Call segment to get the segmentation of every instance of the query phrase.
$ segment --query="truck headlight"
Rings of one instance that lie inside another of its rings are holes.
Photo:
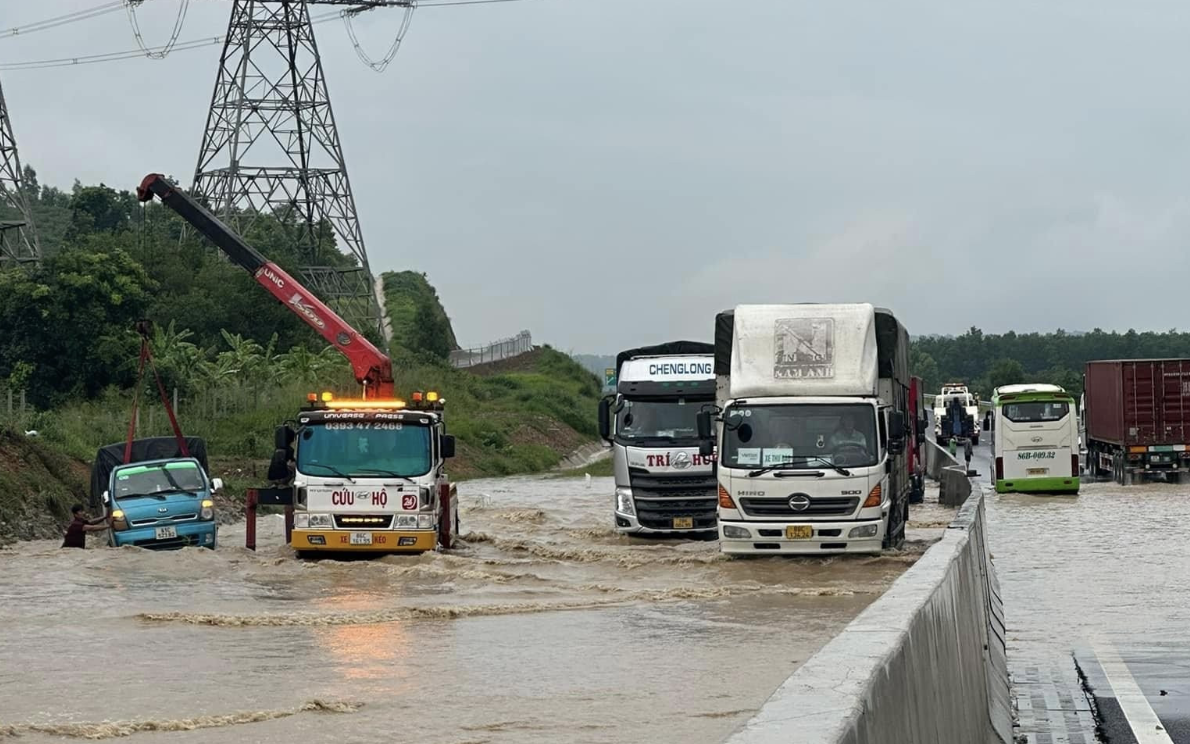
[[[723,536],[726,538],[740,538],[747,539],[753,537],[748,529],[727,525],[723,525]]]
[[[871,538],[876,536],[878,532],[878,525],[874,524],[853,527],[848,534],[849,539],[864,538]]]
[[[427,514],[423,514],[417,516],[417,525],[418,529],[434,529],[434,519],[433,515]]]
[[[615,510],[620,513],[628,515],[635,515],[635,510],[633,501],[631,488],[623,487],[617,487],[615,490],[616,504]]]
[[[398,528],[417,528],[418,523],[418,519],[416,515],[397,515],[395,525]]]
[[[308,522],[309,528],[323,528],[328,529],[333,528],[331,514],[308,514]]]
[[[294,529],[309,529],[309,514],[302,512],[294,514]]]
[[[128,530],[128,523],[125,514],[122,510],[114,510],[111,515],[112,529],[116,531]]]
[[[201,502],[200,520],[209,521],[214,519],[214,500],[206,499]]]

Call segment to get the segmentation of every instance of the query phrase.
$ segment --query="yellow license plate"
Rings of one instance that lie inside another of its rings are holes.
[[[807,525],[800,525],[798,526],[788,526],[786,529],[786,539],[793,540],[800,540],[813,538],[813,530],[811,526]]]
[[[673,529],[693,529],[693,517],[673,518]]]
[[[1026,470],[1028,476],[1043,476],[1048,474],[1048,468],[1030,468]]]

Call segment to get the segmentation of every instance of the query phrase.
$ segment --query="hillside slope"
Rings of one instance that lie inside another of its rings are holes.
[[[9,429],[0,429],[0,545],[19,540],[60,537],[69,518],[69,507],[75,503],[86,503],[89,485],[89,471],[87,466],[46,443]]]
[[[425,274],[412,271],[385,272],[382,277],[387,315],[391,324],[394,345],[403,349],[416,352],[427,352],[439,357],[445,357],[449,351],[459,347],[450,321],[433,286],[429,283]]]

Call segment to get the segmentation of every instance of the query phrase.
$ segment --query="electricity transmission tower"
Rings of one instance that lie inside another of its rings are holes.
[[[303,259],[302,274],[309,287],[348,319],[383,332],[371,271],[309,13],[310,4],[348,6],[352,11],[382,7],[410,7],[412,0],[234,0],[193,185],[194,195],[206,199],[216,213],[243,233],[262,215],[271,214],[281,217]]]
[[[0,200],[14,219],[0,219],[0,266],[40,262],[41,257],[39,244],[23,187],[23,177],[7,106],[0,87]]]

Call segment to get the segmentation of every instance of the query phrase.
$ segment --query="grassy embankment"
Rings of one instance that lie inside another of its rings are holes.
[[[437,390],[445,399],[448,431],[458,438],[458,456],[447,468],[456,479],[540,472],[555,467],[567,454],[596,439],[596,407],[600,392],[597,379],[564,354],[545,346],[515,359],[459,371],[408,348],[418,311],[436,314],[450,327],[435,293],[420,274],[404,273],[394,282],[386,275],[387,299],[395,335],[392,353],[397,389],[403,395],[415,390]],[[87,500],[89,464],[99,446],[124,439],[132,399],[127,391],[112,391],[95,400],[78,402],[9,422],[11,430],[0,436],[0,523],[0,540],[57,534],[72,502]],[[185,433],[206,438],[214,474],[223,477],[234,500],[250,485],[262,485],[271,451],[273,427],[295,415],[309,389],[291,386],[229,389],[180,401],[178,413]],[[167,436],[171,433],[163,410],[150,402],[142,409],[140,436]],[[354,394],[353,381],[344,378],[326,386],[340,394]],[[25,429],[37,429],[39,437],[25,438]]]

